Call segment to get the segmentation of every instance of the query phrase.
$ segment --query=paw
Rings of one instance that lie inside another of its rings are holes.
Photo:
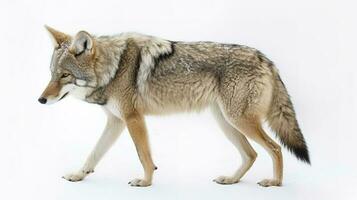
[[[265,179],[257,183],[259,184],[259,185],[264,187],[277,186],[281,186],[282,184],[280,183],[282,182],[274,179]]]
[[[87,175],[94,172],[93,170],[84,170],[80,171],[76,173],[74,173],[68,174],[62,177],[63,178],[69,181],[74,182],[80,181],[84,179]]]
[[[234,184],[239,182],[240,181],[236,179],[233,177],[225,176],[221,176],[213,180],[215,182],[219,184]]]
[[[80,181],[83,180],[86,174],[85,174],[81,172],[80,173],[76,173],[68,174],[62,177],[63,178],[69,181],[74,182]]]
[[[135,179],[131,181],[127,184],[130,184],[131,186],[140,187],[146,187],[151,185],[151,181],[149,181],[142,179]]]

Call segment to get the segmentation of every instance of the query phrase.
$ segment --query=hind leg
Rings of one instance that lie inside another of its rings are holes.
[[[213,180],[217,183],[222,184],[233,184],[238,182],[249,169],[253,164],[257,156],[257,154],[247,140],[245,136],[241,134],[238,130],[228,123],[224,117],[218,106],[213,106],[212,111],[216,119],[226,136],[230,141],[237,149],[240,153],[242,159],[242,163],[241,165],[232,176],[221,176]]]
[[[283,174],[283,162],[282,158],[281,147],[270,138],[265,132],[261,126],[260,120],[256,118],[243,118],[245,119],[231,120],[242,133],[246,136],[250,138],[262,146],[263,148],[267,150],[271,157],[273,162],[274,174],[273,179],[265,179],[257,183],[263,187],[275,186],[281,186],[282,182]]]

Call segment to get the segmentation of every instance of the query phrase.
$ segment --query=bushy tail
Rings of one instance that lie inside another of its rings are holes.
[[[277,135],[283,145],[290,151],[300,160],[309,164],[310,164],[309,152],[304,138],[298,125],[294,109],[291,101],[284,84],[281,79],[275,67],[273,67],[273,72],[274,80],[275,84],[273,92],[273,97],[270,109],[267,120],[271,128]]]

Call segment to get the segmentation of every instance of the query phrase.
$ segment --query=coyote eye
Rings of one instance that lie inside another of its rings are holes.
[[[61,78],[65,78],[69,76],[71,74],[67,73],[63,73],[65,74],[62,74]]]

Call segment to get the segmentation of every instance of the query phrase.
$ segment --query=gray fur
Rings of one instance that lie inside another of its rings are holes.
[[[214,108],[217,117],[229,136],[233,140],[235,145],[245,145],[241,149],[249,163],[239,170],[234,177],[221,177],[215,180],[223,184],[230,184],[238,182],[255,160],[256,154],[245,137],[251,138],[268,150],[273,159],[274,165],[274,179],[263,180],[259,184],[263,186],[280,186],[282,182],[282,155],[279,146],[267,136],[261,126],[262,122],[266,119],[282,143],[300,159],[310,164],[307,146],[297,122],[294,109],[286,89],[281,80],[274,64],[260,52],[253,48],[241,45],[210,42],[174,42],[150,36],[133,33],[125,33],[114,36],[104,36],[96,37],[82,31],[73,38],[52,29],[48,29],[53,35],[56,43],[51,65],[52,80],[42,96],[53,98],[56,102],[68,94],[72,94],[87,102],[102,105],[105,111],[115,118],[122,120],[131,125],[130,129],[132,134],[139,134],[145,130],[142,115],[163,114],[186,111],[199,111],[207,107]],[[147,179],[140,184],[147,186],[151,184],[153,163],[149,154],[145,154],[146,171],[150,172]],[[236,138],[232,130],[240,135]],[[68,72],[70,76],[63,78]],[[146,142],[143,147],[147,148]]]
[[[76,61],[74,56],[69,52],[69,46],[73,46],[77,42],[64,43],[55,51],[51,67],[53,77],[57,77],[53,65],[68,70],[78,79],[86,81],[88,87],[93,87],[94,91],[87,94],[87,102],[104,105],[109,95],[105,88],[113,81],[120,81],[120,78],[115,78],[123,54],[127,47],[127,40],[132,39],[139,48],[140,60],[135,76],[136,97],[135,106],[149,114],[160,114],[181,111],[200,110],[212,104],[218,103],[225,111],[227,115],[238,118],[244,115],[258,115],[261,120],[267,118],[273,130],[276,131],[283,144],[287,145],[290,150],[295,141],[298,146],[307,149],[304,140],[296,121],[291,102],[285,88],[282,84],[273,63],[257,50],[246,46],[234,44],[224,44],[212,42],[173,42],[139,34],[126,33],[116,36],[103,36],[94,38],[97,55],[95,66],[86,66]],[[268,97],[267,102],[273,101],[273,107],[263,108],[270,112],[261,112],[264,96],[263,91],[273,87],[274,94],[266,94],[274,98]]]

